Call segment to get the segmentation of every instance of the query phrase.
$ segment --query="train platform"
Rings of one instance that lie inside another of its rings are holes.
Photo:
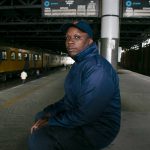
[[[64,92],[63,85],[65,77],[68,71],[63,69],[48,75],[50,76],[43,77],[33,81],[27,82],[23,84],[7,89],[0,91],[0,150],[28,150],[27,145],[27,140],[30,133],[30,128],[33,123],[34,114],[39,111],[49,104],[53,103],[58,100],[63,96]],[[128,70],[120,69],[119,68],[118,72],[120,80],[120,86],[122,102],[122,119],[120,133],[111,145],[103,150],[149,150],[150,144],[150,139],[149,141],[150,134],[150,130],[149,126],[150,122],[150,77],[149,77],[132,72]]]

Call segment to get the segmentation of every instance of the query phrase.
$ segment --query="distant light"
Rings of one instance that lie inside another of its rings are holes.
[[[148,39],[142,43],[142,47],[145,47],[150,44],[150,38]]]
[[[137,49],[139,49],[139,45],[138,44],[133,46],[129,49],[139,50]]]

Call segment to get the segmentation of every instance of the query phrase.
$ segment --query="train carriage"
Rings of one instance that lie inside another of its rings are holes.
[[[38,71],[47,70],[53,67],[64,66],[72,64],[72,63],[69,58],[71,57],[55,54],[53,54],[46,52],[35,50],[29,50],[17,48],[9,47],[0,47],[0,77],[2,80],[6,80],[8,78],[6,77],[11,77],[14,75],[20,75],[20,74],[23,70],[27,71],[29,74],[33,74],[34,73],[38,70]]]
[[[28,51],[24,51],[17,49],[19,48],[4,47],[6,48],[2,47],[0,49],[0,78],[1,76],[2,80],[6,80],[7,77],[9,76],[9,77],[13,75],[14,74],[19,73],[19,71],[23,70],[25,64],[24,55],[29,52]]]

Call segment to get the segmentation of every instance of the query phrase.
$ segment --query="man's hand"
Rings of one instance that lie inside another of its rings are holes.
[[[31,135],[33,132],[34,131],[40,128],[41,127],[42,127],[48,124],[48,119],[39,119],[31,128]]]

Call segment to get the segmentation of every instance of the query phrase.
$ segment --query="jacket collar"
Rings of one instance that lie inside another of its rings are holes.
[[[72,58],[77,62],[82,61],[84,59],[90,56],[92,56],[98,54],[98,51],[96,43],[92,43],[92,44],[79,53],[74,57]]]

